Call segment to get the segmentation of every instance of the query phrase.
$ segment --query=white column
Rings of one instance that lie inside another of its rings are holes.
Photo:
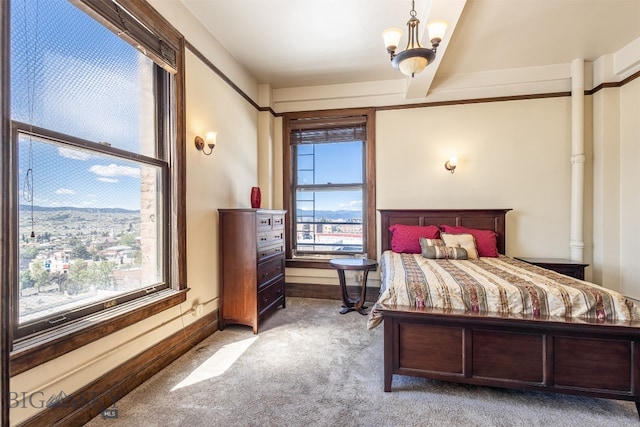
[[[571,62],[572,100],[572,131],[571,136],[572,140],[571,161],[572,171],[571,194],[571,230],[570,241],[571,259],[577,261],[583,261],[584,253],[583,227],[584,219],[583,215],[584,207],[584,168],[585,164],[584,141],[584,59],[576,59]]]

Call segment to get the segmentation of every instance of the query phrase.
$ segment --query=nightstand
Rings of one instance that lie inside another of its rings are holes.
[[[377,266],[377,262],[371,259],[349,258],[341,258],[337,259],[333,259],[329,261],[330,265],[336,269],[338,273],[342,296],[343,304],[340,314],[345,314],[351,311],[357,311],[363,315],[367,314],[365,310],[367,307],[364,305],[366,297],[366,287],[368,274],[369,270],[374,270]],[[359,296],[355,298],[350,297],[347,290],[345,275],[345,270],[353,270],[362,272],[361,287],[361,291]]]
[[[579,279],[584,281],[584,270],[589,264],[584,263],[567,259],[553,258],[516,257],[514,258],[525,262],[531,264],[555,271],[559,273]]]

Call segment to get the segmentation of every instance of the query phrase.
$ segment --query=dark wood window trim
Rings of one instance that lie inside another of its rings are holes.
[[[2,268],[0,270],[0,405],[0,426],[10,425],[9,403],[10,384],[9,379],[9,350],[11,346],[11,327],[10,316],[11,300],[10,273],[7,267],[10,263],[11,258],[10,245],[5,244],[5,239],[9,238],[11,227],[10,219],[11,205],[7,203],[11,181],[11,151],[7,148],[11,133],[10,126],[10,18],[8,1],[1,1],[0,6],[0,115],[2,122],[0,129],[0,195],[0,240],[0,260]]]
[[[14,343],[14,347],[10,360],[11,376],[19,374],[43,363],[47,362],[85,345],[102,338],[112,333],[150,317],[185,301],[187,290],[164,290],[145,298],[140,298],[120,306],[85,317],[63,327],[51,330]]]
[[[290,140],[291,128],[291,120],[306,118],[325,118],[367,115],[367,134],[365,174],[367,195],[364,210],[366,217],[366,248],[364,248],[366,256],[370,258],[375,258],[376,250],[376,231],[375,168],[375,108],[363,108],[361,109],[343,109],[287,113],[283,114],[283,199],[284,209],[291,213],[292,206],[293,160]],[[327,259],[302,258],[292,259],[292,239],[295,234],[292,221],[288,219],[286,229],[286,266],[301,268],[331,268]],[[290,214],[286,215],[290,218]]]
[[[12,334],[7,332],[8,340],[2,342],[3,357],[10,355],[10,375],[13,376],[102,338],[118,330],[136,323],[186,301],[186,210],[185,99],[185,41],[183,36],[144,0],[119,0],[118,4],[126,9],[157,36],[175,51],[175,68],[163,63],[163,68],[173,74],[174,90],[170,99],[165,99],[166,105],[171,105],[172,123],[161,123],[162,131],[168,135],[167,156],[170,160],[168,189],[164,196],[170,205],[170,234],[167,238],[171,252],[169,274],[170,288],[112,308],[61,327],[14,342]],[[17,241],[11,213],[15,208],[15,202],[12,196],[11,179],[7,179],[9,172],[3,166],[10,166],[12,156],[10,140],[10,109],[5,100],[10,98],[3,95],[2,124],[2,143],[0,148],[3,160],[2,199],[2,228],[5,239],[1,240],[2,260],[13,258],[16,249],[11,246]],[[9,64],[10,49],[8,44],[2,43],[2,94],[9,93],[10,71],[4,64]],[[7,261],[10,271],[0,276],[2,289],[11,289],[18,277],[17,266]],[[100,10],[101,0],[75,0],[86,12]],[[11,306],[11,298],[2,298],[2,314],[5,321]],[[8,4],[3,3],[3,34],[9,33],[7,14]],[[113,25],[95,13],[89,14],[113,30]],[[13,330],[12,325],[3,324],[3,333]],[[3,36],[3,41],[10,39]]]

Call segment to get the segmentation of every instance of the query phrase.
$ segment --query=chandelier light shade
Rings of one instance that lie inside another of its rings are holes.
[[[408,37],[407,45],[404,51],[396,52],[403,32],[398,28],[388,28],[382,34],[387,51],[389,54],[393,67],[400,70],[403,74],[413,77],[419,73],[435,59],[437,49],[443,37],[447,27],[444,22],[435,22],[428,27],[430,41],[432,45],[431,49],[422,47],[419,41],[419,25],[420,21],[416,18],[415,4],[415,0],[412,0],[412,9],[410,12],[410,18],[407,23]]]

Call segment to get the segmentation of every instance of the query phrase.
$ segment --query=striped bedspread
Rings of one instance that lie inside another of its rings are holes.
[[[382,254],[380,263],[381,283],[381,294],[377,302],[391,307],[432,308],[504,315],[519,315],[537,318],[550,316],[564,318],[579,318],[598,321],[629,321],[640,320],[640,310],[637,305],[620,294],[591,283],[576,279],[504,256],[497,258],[482,258],[471,260],[426,259],[419,254],[403,254],[386,251]],[[369,313],[368,328],[372,329],[382,322],[382,313],[374,307]]]

